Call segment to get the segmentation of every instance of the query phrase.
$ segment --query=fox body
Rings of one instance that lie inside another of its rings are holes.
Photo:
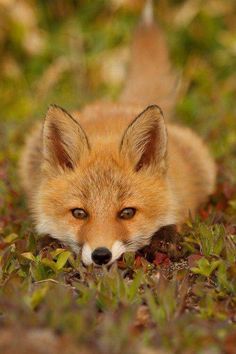
[[[206,147],[198,136],[189,129],[172,124],[166,123],[175,104],[174,77],[171,72],[166,45],[161,30],[154,24],[147,21],[140,26],[136,32],[132,49],[130,74],[119,102],[115,103],[97,102],[87,106],[80,112],[69,113],[55,105],[50,106],[43,124],[38,124],[27,140],[20,164],[20,170],[22,183],[27,195],[37,231],[41,234],[48,234],[70,245],[74,250],[82,252],[82,261],[87,265],[92,263],[109,264],[121,256],[126,251],[134,251],[150,243],[153,234],[163,226],[183,223],[190,214],[194,215],[198,207],[214,189],[216,172],[215,165]]]

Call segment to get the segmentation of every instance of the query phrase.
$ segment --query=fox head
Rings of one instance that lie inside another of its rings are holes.
[[[41,183],[35,196],[34,211],[37,229],[39,233],[46,233],[70,245],[77,251],[82,251],[82,260],[84,264],[109,264],[120,257],[125,251],[136,251],[149,243],[153,234],[163,226],[174,223],[167,174],[167,131],[161,110],[158,106],[154,105],[148,107],[133,120],[120,137],[119,144],[93,144],[77,120],[64,110],[55,105],[50,107],[45,119],[42,136],[42,174]]]

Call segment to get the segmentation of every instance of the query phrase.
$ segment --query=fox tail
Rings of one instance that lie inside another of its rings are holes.
[[[135,32],[131,49],[131,61],[127,80],[119,101],[129,103],[133,103],[146,105],[155,103],[159,105],[168,119],[175,105],[177,93],[177,77],[172,72],[167,45],[163,33],[159,27],[154,21],[153,8],[152,0],[147,0],[146,5],[144,8],[141,21]]]

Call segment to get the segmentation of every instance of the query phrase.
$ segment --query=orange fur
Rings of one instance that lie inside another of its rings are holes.
[[[22,184],[28,196],[30,207],[39,233],[47,233],[69,244],[77,250],[82,249],[82,258],[85,264],[92,263],[91,252],[99,247],[105,247],[113,252],[111,262],[119,257],[125,250],[136,250],[149,243],[154,232],[163,226],[170,224],[182,224],[190,213],[194,215],[198,207],[214,189],[216,172],[215,165],[205,145],[190,129],[165,123],[161,109],[155,105],[150,106],[143,111],[146,98],[137,103],[132,103],[129,96],[133,89],[137,71],[142,63],[136,63],[120,103],[110,103],[98,102],[87,106],[80,112],[75,112],[71,115],[59,107],[51,106],[46,116],[43,126],[37,125],[27,141],[20,165]],[[118,215],[121,210],[130,206],[137,210],[133,218],[128,220],[120,219]],[[89,215],[86,220],[75,219],[70,211],[75,208],[83,208]],[[144,94],[143,88],[148,87],[148,81],[140,75],[138,82],[139,87],[137,96]],[[155,86],[160,93],[162,82],[158,81],[150,84],[151,90],[150,100],[154,101]],[[147,52],[149,44],[140,37],[140,42],[135,45]],[[161,57],[166,72],[168,65]],[[170,104],[164,107],[172,107],[174,99]],[[155,30],[151,40],[155,41]],[[164,87],[164,94],[169,91],[170,85],[167,91]],[[157,69],[161,72],[161,66]],[[169,115],[170,110],[166,108]]]

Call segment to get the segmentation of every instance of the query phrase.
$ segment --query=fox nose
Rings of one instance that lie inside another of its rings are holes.
[[[98,247],[100,248],[96,248],[92,253],[92,259],[95,263],[99,265],[106,264],[109,262],[112,257],[112,253],[107,248],[103,247]]]

